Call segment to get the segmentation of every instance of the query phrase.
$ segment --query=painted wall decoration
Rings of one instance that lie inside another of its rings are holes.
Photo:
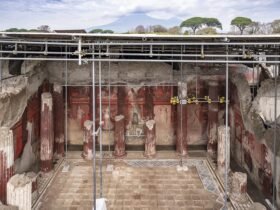
[[[91,105],[91,91],[90,87],[68,87],[68,129],[68,138],[69,144],[80,145],[84,144],[83,143],[83,125],[85,121],[91,119],[91,111],[90,113]]]
[[[245,168],[250,176],[261,190],[263,191],[266,196],[272,196],[272,174],[271,169],[272,163],[271,158],[272,154],[268,150],[266,145],[261,143],[257,141],[255,135],[245,129],[243,122],[242,115],[240,109],[240,102],[237,93],[236,87],[232,83],[230,88],[232,93],[231,97],[231,101],[230,108],[232,110],[230,113],[230,118],[234,118],[234,122],[230,120],[230,125],[234,132],[231,133],[231,138],[235,137],[235,139],[232,143],[231,147],[235,150],[231,152],[232,156],[241,166]]]

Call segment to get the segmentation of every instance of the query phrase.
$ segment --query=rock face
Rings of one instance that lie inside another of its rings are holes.
[[[230,170],[230,127],[226,128],[226,126],[219,126],[218,129],[218,146],[217,159],[218,171],[220,174],[224,174],[229,172]],[[226,173],[226,164],[228,166],[228,170]],[[228,139],[226,142],[226,134],[227,132]]]
[[[8,129],[10,128],[5,127],[1,127],[0,130],[0,180],[0,201],[4,203],[5,205],[6,201],[6,187],[7,183],[9,180],[13,175],[14,155],[14,149],[13,134],[11,130]]]
[[[145,142],[145,149],[144,156],[149,157],[154,157],[156,154],[156,127],[155,122],[154,120],[150,120],[145,123],[145,131],[146,135]]]
[[[40,154],[41,164],[41,171],[46,172],[48,172],[52,170],[53,166],[53,154],[54,140],[53,119],[53,104],[52,95],[49,93],[43,93],[41,97],[41,150]]]
[[[119,115],[115,117],[115,130],[114,134],[115,142],[115,148],[113,154],[116,157],[122,157],[126,155],[125,146],[125,130],[124,117],[123,115]]]
[[[16,174],[11,178],[7,184],[7,202],[8,204],[13,206],[17,206],[19,210],[30,210],[32,206],[32,181],[29,177],[24,174]]]

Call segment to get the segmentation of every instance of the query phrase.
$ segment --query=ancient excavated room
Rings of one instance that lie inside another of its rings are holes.
[[[0,209],[38,210],[69,209],[113,209],[117,210],[156,209],[208,210],[229,209],[247,210],[252,209],[280,209],[280,185],[279,154],[280,92],[279,69],[280,35],[189,35],[113,34],[0,32]]]

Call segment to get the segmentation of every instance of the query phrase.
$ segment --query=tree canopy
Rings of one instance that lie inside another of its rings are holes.
[[[194,34],[195,34],[196,30],[202,27],[202,26],[205,22],[204,23],[204,18],[200,17],[194,17],[190,18],[186,20],[181,23],[180,27],[184,27],[191,28]]]
[[[28,30],[23,28],[19,29],[21,28],[10,28],[4,31],[9,32],[28,32]]]
[[[222,29],[222,25],[220,21],[216,18],[204,18],[205,25],[208,27],[215,27],[221,29]]]
[[[184,27],[191,28],[193,32],[193,34],[195,34],[197,30],[203,28],[201,27],[206,26],[208,28],[213,28],[213,27],[217,28],[222,29],[222,25],[220,21],[216,18],[197,17],[193,17],[186,20],[181,23],[180,27]]]
[[[247,27],[252,24],[252,20],[250,18],[244,17],[238,17],[234,18],[231,22],[231,25],[236,26],[240,31],[241,35],[242,35],[246,27]]]
[[[216,29],[211,27],[208,27],[200,29],[197,31],[198,36],[199,35],[216,35],[217,33]]]
[[[94,29],[88,32],[91,33],[98,33],[107,34],[111,34],[115,32],[111,30],[108,30],[98,29]]]

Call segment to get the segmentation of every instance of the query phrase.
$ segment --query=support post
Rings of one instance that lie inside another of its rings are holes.
[[[46,172],[50,172],[53,168],[53,151],[54,141],[53,120],[53,101],[52,96],[50,93],[46,92],[41,95],[41,147],[40,155],[41,163],[41,171]]]
[[[187,154],[187,105],[185,104],[178,104],[177,107],[177,131],[176,144],[176,148],[177,154],[178,152],[180,156],[186,156]],[[181,82],[179,82],[178,85],[178,90],[179,98],[182,99],[186,98],[187,97],[187,93],[186,84]]]

